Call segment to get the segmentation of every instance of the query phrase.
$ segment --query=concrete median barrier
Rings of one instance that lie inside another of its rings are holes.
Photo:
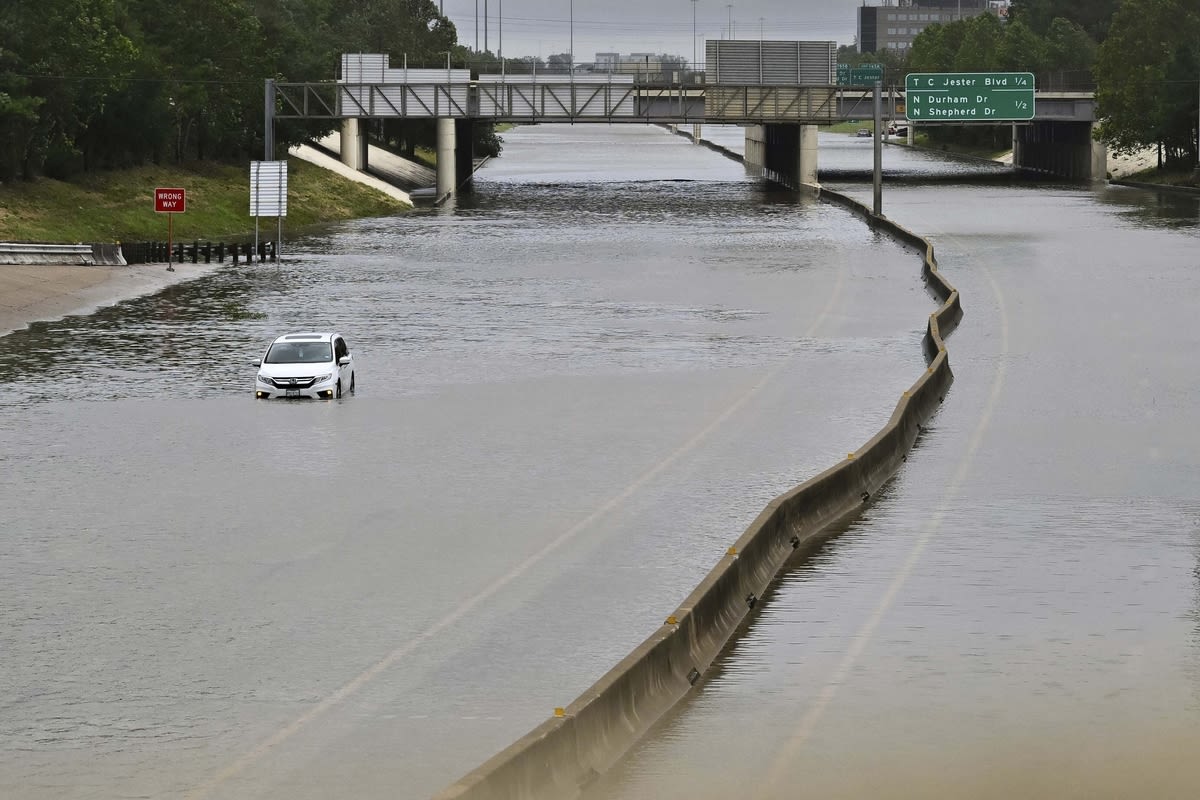
[[[123,255],[122,249],[120,244],[91,244],[93,263],[98,265],[117,266],[126,266],[127,262]]]
[[[922,274],[930,291],[942,304],[930,315],[923,344],[928,366],[900,398],[886,425],[845,459],[770,502],[693,591],[651,636],[559,713],[439,793],[435,800],[558,800],[577,796],[592,779],[606,771],[703,677],[744,620],[759,607],[759,599],[796,551],[837,531],[837,524],[858,514],[900,468],[924,426],[943,401],[953,380],[943,337],[955,328],[962,314],[958,292],[938,271],[932,247],[926,240],[884,218],[876,218],[869,209],[849,197],[822,189],[820,197],[848,208],[923,255]]]

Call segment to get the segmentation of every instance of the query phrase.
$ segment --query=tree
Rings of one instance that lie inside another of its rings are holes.
[[[965,22],[957,21],[949,24],[933,24],[921,31],[915,38],[909,53],[909,67],[915,72],[951,72],[966,32]]]
[[[1035,33],[1025,24],[1017,20],[1004,26],[1003,33],[997,47],[994,64],[994,68],[1000,71],[1013,72],[1027,71],[1037,73],[1045,67],[1048,47],[1047,42]]]
[[[327,19],[334,56],[338,53],[366,52],[390,54],[394,65],[405,63],[413,67],[445,66],[446,53],[453,53],[457,48],[457,32],[453,24],[439,13],[435,0],[339,0],[332,4]]]
[[[1047,45],[1047,65],[1049,69],[1079,72],[1090,71],[1095,61],[1097,49],[1097,44],[1080,25],[1060,17],[1053,20],[1046,35]]]
[[[0,19],[0,50],[12,68],[5,83],[0,125],[5,126],[0,136],[10,144],[21,174],[28,179],[48,168],[53,174],[64,174],[81,155],[76,139],[102,113],[106,102],[118,89],[136,57],[136,47],[117,27],[118,10],[113,0],[59,0],[49,4],[34,0],[9,0]],[[12,172],[13,162],[10,157],[8,171]]]
[[[137,164],[152,159],[241,159],[262,153],[265,79],[309,81],[335,78],[339,53],[379,52],[391,55],[393,65],[444,66],[447,52],[453,61],[463,66],[472,53],[458,44],[454,26],[439,13],[435,0],[13,0],[0,0],[0,180],[46,173],[64,177],[77,170]],[[333,124],[327,121],[282,121],[276,128],[276,144],[289,144],[328,131]],[[405,141],[433,143],[433,125],[415,121],[404,132]],[[491,129],[479,135],[481,146],[497,150]]]
[[[1197,145],[1193,132],[1197,117],[1197,70],[1200,66],[1200,11],[1193,0],[1126,0],[1113,19],[1108,36],[1099,48],[1095,70],[1098,85],[1097,100],[1101,119],[1100,138],[1119,153],[1130,153],[1154,144],[1163,148],[1167,161],[1196,161]]]
[[[997,68],[998,52],[1003,33],[998,17],[991,14],[983,14],[961,21],[965,28],[962,41],[954,58],[952,70],[956,72],[993,71]]]
[[[1123,0],[1014,0],[1009,16],[1011,20],[1019,20],[1041,35],[1047,35],[1055,19],[1062,18],[1078,26],[1095,41],[1104,41],[1113,17]]]

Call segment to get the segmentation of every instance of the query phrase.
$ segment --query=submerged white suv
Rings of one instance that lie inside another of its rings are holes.
[[[340,334],[330,332],[289,334],[278,337],[269,346],[263,358],[253,363],[260,368],[255,383],[255,397],[260,398],[296,398],[329,399],[342,397],[343,392],[355,392],[354,359],[345,340]]]

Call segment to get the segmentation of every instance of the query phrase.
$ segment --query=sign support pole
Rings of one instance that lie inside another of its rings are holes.
[[[172,264],[173,256],[173,213],[168,213],[168,262],[167,271],[175,271]]]
[[[873,214],[877,217],[882,216],[882,141],[881,137],[882,117],[882,85],[880,81],[875,81],[873,94],[874,118],[873,146],[874,154],[873,181]]]
[[[274,79],[266,79],[265,84],[264,145],[264,161],[273,161],[274,143],[274,122],[276,99],[276,88]]]

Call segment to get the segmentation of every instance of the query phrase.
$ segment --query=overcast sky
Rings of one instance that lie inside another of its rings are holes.
[[[730,17],[734,39],[762,38],[778,40],[833,40],[841,44],[853,44],[857,24],[856,9],[863,0],[726,0],[603,0],[435,0],[457,27],[460,43],[474,48],[478,7],[478,44],[483,50],[485,34],[484,13],[486,1],[488,50],[511,57],[548,55],[569,52],[573,33],[575,62],[591,62],[596,52],[642,52],[665,53],[691,59],[693,52],[693,9],[695,13],[696,51],[702,62],[704,39],[730,38]]]

